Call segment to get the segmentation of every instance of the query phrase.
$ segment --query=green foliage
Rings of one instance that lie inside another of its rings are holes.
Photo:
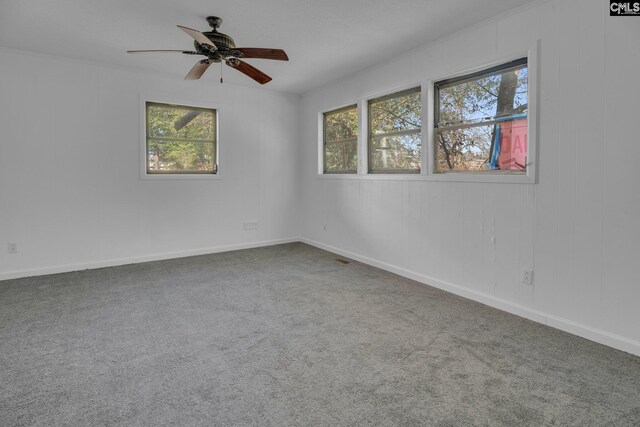
[[[372,134],[378,134],[405,130],[420,129],[422,120],[421,113],[421,95],[419,90],[415,90],[410,93],[398,96],[371,101],[369,105],[370,128]]]
[[[329,172],[336,171],[355,171],[357,168],[357,146],[358,124],[358,116],[357,107],[353,106],[352,108],[344,109],[324,114],[324,133],[325,137],[324,158],[325,171]]]
[[[214,172],[215,159],[216,129],[215,110],[202,109],[162,104],[147,103],[147,149],[148,171],[152,173],[210,173]]]
[[[420,170],[421,134],[422,115],[421,106],[421,95],[419,89],[369,102],[369,123],[370,131],[369,140],[370,162],[369,166],[372,171],[381,170]]]

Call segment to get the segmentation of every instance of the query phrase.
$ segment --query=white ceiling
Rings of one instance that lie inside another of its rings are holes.
[[[196,61],[195,57],[178,54],[160,54],[151,56],[127,55],[125,51],[131,49],[192,49],[192,40],[177,28],[176,23],[204,31],[210,29],[204,18],[210,14],[224,18],[220,31],[232,36],[238,46],[283,48],[291,59],[287,62],[252,59],[247,61],[274,77],[267,87],[274,90],[302,93],[475,23],[526,3],[532,0],[238,0],[219,2],[208,0],[1,0],[0,5],[0,46],[174,74],[178,78],[183,77]],[[255,86],[255,82],[226,66],[223,71],[225,82]],[[219,80],[220,66],[212,66],[202,79],[215,83]]]

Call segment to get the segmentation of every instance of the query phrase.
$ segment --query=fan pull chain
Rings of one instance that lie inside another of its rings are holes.
[[[222,61],[220,64],[220,84],[223,84],[222,70],[223,68]]]

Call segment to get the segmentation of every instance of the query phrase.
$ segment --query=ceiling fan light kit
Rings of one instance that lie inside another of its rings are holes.
[[[127,51],[131,54],[150,53],[180,53],[188,55],[198,55],[207,57],[194,65],[185,78],[187,80],[196,80],[200,78],[212,63],[222,63],[241,72],[261,84],[265,84],[272,80],[271,77],[249,64],[241,60],[247,58],[266,59],[288,61],[288,55],[281,49],[257,48],[250,48],[236,47],[235,42],[231,36],[222,33],[217,30],[223,21],[220,17],[210,16],[206,18],[213,30],[204,32],[178,25],[179,28],[194,39],[194,50],[139,50]]]

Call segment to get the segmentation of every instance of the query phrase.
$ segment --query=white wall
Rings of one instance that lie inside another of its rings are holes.
[[[303,174],[299,189],[301,200],[301,234],[307,241],[495,306],[640,355],[640,280],[635,268],[640,256],[640,196],[637,164],[640,157],[640,139],[637,126],[640,95],[640,18],[608,16],[608,5],[599,0],[555,1],[538,3],[451,36],[302,96],[302,148],[300,158]],[[318,113],[371,95],[526,52],[540,38],[539,184],[535,185],[347,179],[317,176]],[[522,284],[519,277],[523,268],[534,268],[534,287]]]
[[[131,70],[105,67],[79,61],[1,50],[0,60],[0,279],[205,252],[254,245],[298,237],[295,196],[297,131],[296,112],[300,97],[261,89],[217,84],[215,79],[194,84],[173,76],[147,75]],[[139,93],[191,101],[204,101],[218,105],[220,112],[220,168],[223,180],[139,180],[140,114]],[[243,231],[244,220],[259,220],[259,230]],[[18,243],[18,254],[7,254],[7,242]]]

